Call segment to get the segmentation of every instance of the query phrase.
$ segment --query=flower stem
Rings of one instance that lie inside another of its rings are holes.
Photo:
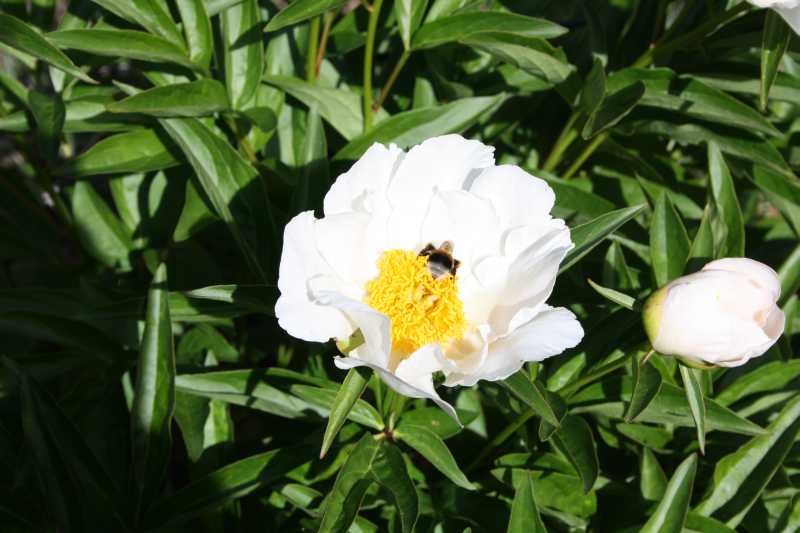
[[[373,57],[377,27],[383,0],[374,0],[371,7],[369,20],[363,68],[363,108],[364,132],[368,131],[371,127],[373,118],[372,101],[372,83]]]
[[[318,47],[320,36],[320,17],[317,16],[312,19],[309,26],[308,37],[308,46],[306,60],[306,80],[312,84],[316,82],[317,74],[316,64],[318,52]]]
[[[697,27],[692,31],[662,45],[654,45],[643,54],[632,66],[636,68],[643,68],[648,66],[652,63],[656,56],[666,55],[681,49],[704,37],[718,27],[739,15],[742,12],[749,8],[748,2],[742,2],[714,17],[713,17]]]
[[[389,94],[402,69],[408,60],[410,55],[410,51],[405,49],[397,62],[389,77],[383,87],[378,100],[373,106],[373,112],[374,112],[381,108]]]
[[[318,77],[322,61],[323,61],[332,25],[336,15],[336,11],[330,11],[325,14],[322,33],[320,40],[314,68],[315,76]]]
[[[583,150],[575,161],[571,165],[563,176],[564,179],[569,179],[574,175],[594,152],[608,137],[608,132],[602,132],[594,137],[589,144],[585,146]]]
[[[578,135],[577,130],[575,126],[580,113],[574,109],[546,160],[542,168],[546,171],[553,171],[560,162],[565,152]]]

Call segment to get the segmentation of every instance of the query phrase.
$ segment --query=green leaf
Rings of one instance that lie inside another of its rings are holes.
[[[602,215],[586,223],[571,228],[571,238],[575,246],[567,254],[558,273],[562,273],[575,264],[608,236],[646,209],[644,204],[616,210]]]
[[[512,504],[509,522],[507,529],[507,533],[546,533],[547,530],[542,522],[534,496],[534,488],[535,476],[529,472],[525,472],[515,489],[515,495]]]
[[[264,62],[264,54],[260,30],[260,11],[257,0],[245,0],[240,3],[223,11],[220,16],[224,48],[225,79],[232,107],[238,110],[246,108],[254,98],[262,75]]]
[[[630,402],[633,383],[629,377],[613,377],[586,388],[568,399],[572,413],[597,413],[622,419],[625,409],[623,402]],[[669,383],[664,382],[656,396],[637,418],[638,422],[661,424],[674,424],[683,427],[695,427],[694,421],[683,389]],[[764,429],[711,399],[705,397],[706,423],[708,431],[717,430],[746,435],[760,435],[764,433]]]
[[[393,496],[399,515],[402,533],[409,533],[413,530],[418,514],[418,503],[416,491],[412,482],[408,475],[402,456],[396,447],[385,439],[377,440],[371,435],[364,435],[349,455],[347,460],[340,470],[333,487],[324,505],[321,524],[318,531],[322,533],[348,531],[359,509],[364,494],[372,483],[378,483]]]
[[[266,269],[270,238],[275,232],[263,182],[258,173],[240,154],[197,119],[185,118],[181,119],[160,119],[161,124],[180,148],[195,171],[199,182],[218,215],[227,225],[253,272],[263,281],[269,279]]]
[[[568,459],[581,479],[584,493],[588,493],[594,485],[599,473],[599,463],[596,446],[591,428],[585,420],[579,416],[567,415],[562,421],[560,427],[551,440],[555,448]]]
[[[107,204],[98,194],[89,182],[79,181],[74,186],[71,198],[71,205],[75,227],[78,237],[85,250],[97,260],[109,268],[130,269],[130,262],[129,255],[133,248],[133,244],[130,235],[120,220],[116,217]]]
[[[752,394],[777,391],[783,390],[800,375],[800,361],[796,360],[786,361],[776,361],[765,364],[747,372],[731,383],[715,396],[715,401],[724,406],[728,406]]]
[[[695,373],[696,370],[680,363],[679,367],[684,389],[691,412],[696,426],[698,442],[701,454],[705,454],[706,418],[704,396],[699,380]]]
[[[561,51],[556,49],[544,40],[511,33],[491,32],[484,32],[461,38],[459,42],[466,45],[486,52],[505,62],[518,67],[529,73],[543,78],[547,81],[554,84],[563,82],[575,68],[567,62]]]
[[[545,421],[556,428],[560,426],[562,420],[566,414],[566,405],[560,397],[544,388],[538,381],[532,381],[523,369],[503,381],[503,385],[520,400],[533,410]]]
[[[425,427],[436,434],[443,439],[447,439],[461,432],[463,428],[453,418],[438,407],[425,407],[403,412],[400,419],[401,424],[405,423],[409,425],[420,426]],[[459,419],[464,421],[466,425],[475,418],[475,414],[458,410]]]
[[[421,108],[396,114],[374,126],[368,133],[351,141],[335,155],[334,159],[356,160],[374,143],[378,142],[386,144],[394,143],[403,148],[417,144],[430,137],[463,131],[478,121],[481,117],[497,108],[507,98],[502,94],[492,97],[463,98],[448,104],[429,108]]]
[[[751,178],[754,184],[766,195],[768,200],[783,214],[797,236],[800,236],[800,185],[793,179],[762,166],[754,165]]]
[[[594,113],[591,114],[582,131],[582,138],[589,139],[602,132],[614,126],[631,112],[641,99],[645,93],[645,85],[640,82],[636,82],[608,95]]]
[[[428,0],[396,0],[394,3],[394,12],[397,22],[401,39],[403,43],[405,50],[409,50],[411,46],[411,37],[420,25],[428,4]]]
[[[337,392],[333,402],[323,438],[320,454],[320,458],[323,458],[326,454],[357,400],[359,399],[367,385],[368,379],[368,373],[362,368],[351,368],[348,372]]]
[[[107,106],[108,111],[115,113],[135,113],[158,117],[188,117],[207,116],[229,109],[227,94],[224,85],[214,80],[205,79],[187,83],[181,83],[149,89],[112,103]]]
[[[636,310],[639,304],[637,303],[636,299],[623,293],[599,285],[590,279],[586,280],[592,288],[602,296],[610,301],[630,310]]]
[[[455,484],[467,490],[475,490],[476,488],[467,478],[458,465],[455,459],[445,443],[436,433],[426,427],[401,422],[393,433],[400,440],[418,452],[443,474]]]
[[[21,20],[9,15],[0,13],[0,26],[3,30],[0,34],[0,42],[43,61],[62,71],[72,75],[85,82],[92,83],[97,83],[77,67],[70,59],[45,37]]]
[[[148,297],[146,317],[137,370],[136,389],[131,415],[132,433],[133,478],[138,510],[140,517],[159,493],[169,464],[172,443],[171,428],[175,405],[175,359],[168,297],[166,264],[162,263],[157,269],[152,281]]]
[[[164,134],[150,129],[139,129],[128,132],[106,137],[78,156],[72,159],[59,170],[58,174],[80,177],[107,174],[146,172],[168,168],[181,164],[178,158],[177,148],[168,139],[164,139]]]
[[[672,280],[682,275],[689,255],[690,244],[688,235],[680,217],[666,193],[662,193],[657,200],[651,221],[650,234],[650,244],[652,267],[657,287],[662,287]]]
[[[696,259],[704,259],[706,262],[714,258],[714,237],[711,224],[712,212],[712,205],[707,205],[705,209],[690,249],[689,260]]]
[[[225,466],[215,471],[187,486],[163,498],[155,504],[148,514],[146,525],[162,527],[171,524],[179,524],[205,511],[219,507],[228,502],[234,501],[281,478],[284,474],[310,459],[309,453],[312,449],[307,446],[295,446],[288,450],[282,449],[274,450],[251,456]]]
[[[337,8],[345,4],[347,0],[295,0],[271,19],[264,30],[268,32],[273,32],[283,28],[303,21]]]
[[[176,5],[180,14],[191,61],[204,69],[208,69],[213,56],[214,46],[210,17],[205,8],[203,0],[176,0]]]
[[[723,521],[730,527],[736,528],[782,464],[793,444],[800,429],[800,397],[796,396],[786,404],[776,419],[770,424],[765,435],[755,437],[732,453],[726,456],[716,464],[711,488],[709,494],[695,510],[700,514],[706,516],[714,516]]]
[[[413,37],[412,44],[412,49],[418,50],[433,47],[450,42],[463,40],[480,34],[496,32],[542,39],[549,39],[559,37],[568,31],[564,28],[546,20],[509,13],[493,11],[469,12],[440,18],[422,25]]]
[[[209,406],[210,402],[208,399],[176,390],[174,417],[183,439],[189,459],[193,462],[198,462],[204,450],[204,427],[209,414]]]
[[[47,34],[47,38],[60,48],[72,49],[98,55],[117,58],[121,57],[152,62],[163,62],[172,63],[190,68],[195,68],[194,64],[190,61],[184,50],[174,43],[163,38],[143,32],[130,30],[84,29],[58,31]]]
[[[663,379],[660,372],[651,365],[647,363],[642,363],[636,358],[633,359],[633,375],[634,383],[630,401],[625,416],[626,422],[632,422],[647,408],[660,391]]]
[[[348,141],[358,137],[363,131],[363,113],[361,99],[358,94],[347,90],[331,88],[308,83],[297,78],[286,76],[268,75],[263,77],[264,81],[281,89],[308,106],[310,110],[315,110],[335,129]],[[376,113],[376,123],[381,121],[389,116],[382,110]]]
[[[322,416],[330,416],[331,409],[335,402],[337,391],[324,387],[318,387],[303,385],[292,385],[289,389],[293,394],[306,401],[311,405],[318,407]],[[362,400],[357,400],[354,404],[352,409],[347,412],[346,416],[352,420],[366,426],[379,431],[384,428],[383,420],[378,412],[368,403]]]
[[[778,132],[773,125],[754,109],[722,91],[707,85],[691,76],[679,76],[674,72],[666,68],[646,69],[629,68],[616,72],[608,80],[609,90],[616,90],[637,82],[645,83],[646,90],[640,102],[641,106],[652,107],[685,116],[705,120],[728,127],[735,126],[748,131],[754,131],[776,136]]]
[[[709,142],[708,149],[709,171],[711,190],[720,222],[718,230],[714,233],[719,237],[721,242],[718,248],[718,257],[742,257],[745,253],[745,241],[744,222],[732,178],[718,145]]]
[[[65,120],[65,107],[60,94],[45,95],[37,91],[31,91],[28,95],[28,104],[37,126],[37,135],[40,148],[46,159],[52,164],[57,159],[61,140],[61,135]]]
[[[655,501],[660,501],[666,492],[667,482],[666,476],[653,451],[646,446],[642,448],[642,453],[640,467],[640,487],[642,495],[646,500]]]
[[[150,32],[160,36],[182,47],[184,42],[177,26],[170,16],[168,10],[164,4],[151,0],[91,0],[123,19],[141,26]]]
[[[644,533],[682,533],[689,509],[694,481],[697,468],[697,456],[693,453],[681,463],[675,471],[666,488],[665,493],[654,513],[640,531]]]
[[[605,98],[606,92],[606,84],[605,67],[602,60],[598,57],[595,57],[592,67],[585,79],[583,88],[580,95],[579,106],[589,117],[598,109]]]
[[[792,30],[776,11],[768,10],[766,15],[763,32],[761,55],[761,81],[759,99],[761,109],[766,111],[770,91],[775,79],[781,60],[789,45],[792,34]]]

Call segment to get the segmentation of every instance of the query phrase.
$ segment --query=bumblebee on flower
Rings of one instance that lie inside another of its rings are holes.
[[[375,370],[389,386],[405,396],[431,399],[455,417],[454,408],[439,398],[433,386],[432,373],[443,372],[446,386],[473,385],[480,379],[501,380],[519,370],[525,361],[539,361],[579,344],[584,332],[571,311],[547,305],[561,261],[572,246],[569,231],[563,220],[550,217],[555,195],[547,183],[512,165],[495,166],[492,148],[455,134],[430,139],[406,152],[395,146],[373,145],[349,171],[339,177],[324,199],[324,217],[317,220],[312,212],[300,213],[286,226],[278,285],[282,295],[275,306],[280,325],[291,335],[309,341],[345,340],[360,330],[365,343],[334,362],[342,369],[365,365]]]

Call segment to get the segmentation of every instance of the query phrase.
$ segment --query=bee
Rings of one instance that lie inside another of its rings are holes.
[[[438,279],[448,274],[455,276],[457,270],[460,264],[458,260],[453,258],[452,254],[454,246],[452,241],[444,241],[439,247],[435,247],[432,243],[427,244],[417,255],[427,257],[427,268],[434,279]]]

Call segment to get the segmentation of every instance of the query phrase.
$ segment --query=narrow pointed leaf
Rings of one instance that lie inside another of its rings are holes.
[[[780,467],[791,448],[800,430],[800,397],[796,396],[785,405],[778,416],[767,429],[767,433],[753,438],[746,444],[717,462],[710,491],[708,495],[695,510],[702,515],[714,517],[726,522],[728,526],[735,528],[741,521]]]
[[[657,200],[651,223],[650,234],[650,243],[652,267],[657,287],[663,286],[670,281],[682,275],[688,258],[690,246],[688,235],[678,213],[666,193],[662,193]]]
[[[745,236],[743,218],[733,181],[724,158],[718,146],[710,141],[708,148],[709,171],[711,190],[719,219],[718,230],[719,250],[717,256],[722,257],[740,257],[745,255]]]
[[[679,465],[669,482],[663,497],[653,514],[641,530],[642,533],[682,533],[689,509],[698,459],[696,455],[692,454]]]
[[[222,84],[214,80],[204,79],[187,83],[181,83],[149,89],[108,105],[107,109],[113,113],[135,113],[159,117],[184,117],[207,116],[229,109],[228,99],[225,88]]]
[[[761,62],[759,103],[762,110],[766,110],[770,91],[775,80],[781,60],[789,45],[793,31],[775,10],[767,10],[764,26],[761,53]]]
[[[190,60],[202,68],[208,69],[212,58],[214,47],[210,16],[206,11],[203,0],[176,0],[176,5],[178,9],[183,23],[183,27],[188,48]]]
[[[166,264],[162,263],[156,270],[148,296],[146,316],[137,371],[136,390],[132,411],[132,429],[133,479],[139,512],[143,513],[160,491],[169,461],[172,442],[171,427],[175,403],[175,361],[171,322],[168,302],[167,273]]]
[[[581,479],[584,493],[588,493],[592,489],[599,474],[599,463],[596,446],[591,428],[585,420],[579,416],[568,415],[563,419],[560,427],[550,440],[553,444],[571,463]]]
[[[287,26],[299,23],[330,10],[335,9],[345,4],[348,0],[296,0],[286,7],[270,20],[265,29],[268,32],[273,32],[281,29]]]
[[[195,68],[194,64],[190,61],[184,50],[174,43],[163,38],[143,32],[130,30],[87,29],[55,31],[46,35],[48,39],[61,48],[77,50],[103,56],[117,58],[121,57],[152,62],[163,62],[172,63],[190,68]]]
[[[648,363],[641,363],[634,357],[633,364],[633,371],[634,383],[630,401],[625,416],[626,422],[632,422],[646,409],[659,392],[663,381],[661,373]]]
[[[587,279],[588,284],[597,292],[602,296],[610,301],[630,310],[636,310],[638,303],[636,299],[625,294],[599,285],[590,279]]]
[[[607,96],[599,107],[591,114],[582,131],[582,138],[589,139],[617,124],[632,111],[642,98],[645,93],[645,88],[644,84],[640,82],[636,82],[613,93]]]
[[[166,169],[180,164],[180,154],[176,146],[162,133],[149,129],[140,129],[105,137],[60,168],[58,174],[77,177],[121,173],[138,173]]]
[[[695,374],[695,370],[681,363],[680,368],[680,372],[683,383],[686,396],[696,427],[699,447],[702,454],[705,454],[706,416],[704,398],[703,392],[697,377]]]
[[[637,205],[630,207],[624,208],[601,215],[589,222],[571,228],[571,238],[575,246],[567,254],[560,268],[559,274],[565,271],[576,263],[597,245],[627,222],[635,217],[645,209],[645,205]]]
[[[411,38],[414,33],[421,23],[429,0],[396,0],[394,3],[394,12],[398,24],[400,36],[405,49],[408,50],[411,45]]]
[[[515,495],[512,504],[509,522],[507,529],[507,533],[546,533],[547,530],[542,522],[534,496],[534,476],[529,472],[525,472],[516,487]]]
[[[79,181],[74,186],[71,198],[71,204],[76,232],[84,250],[100,262],[110,268],[118,268],[122,270],[130,270],[130,260],[129,255],[133,248],[133,243],[130,234],[102,197],[95,190],[89,182]]]
[[[556,395],[548,391],[537,381],[531,381],[523,369],[503,381],[504,386],[520,400],[537,413],[541,418],[552,426],[559,427],[562,420],[566,414],[566,407],[563,401]]]
[[[324,457],[332,444],[336,436],[347,418],[349,413],[358,399],[359,399],[367,385],[368,377],[364,369],[360,368],[352,368],[348,372],[339,389],[333,402],[323,438],[320,454],[320,458]]]
[[[555,38],[567,32],[566,28],[546,20],[510,13],[494,11],[485,12],[468,12],[441,18],[423,25],[416,33],[412,41],[412,49],[424,49],[486,33],[497,32],[536,38],[547,39]]]
[[[394,432],[396,437],[419,453],[456,485],[468,490],[475,490],[475,486],[469,481],[458,465],[455,459],[445,443],[437,434],[425,427],[401,422]]]
[[[61,139],[62,131],[65,120],[65,107],[60,94],[46,95],[37,91],[31,91],[28,96],[28,104],[36,123],[37,135],[41,152],[52,165],[57,160]]]
[[[139,25],[150,32],[171,41],[177,45],[183,46],[183,40],[177,26],[170,16],[168,10],[165,5],[157,1],[149,0],[91,0],[123,19]]]
[[[43,61],[62,71],[72,75],[88,83],[96,83],[93,79],[80,70],[73,62],[50,41],[24,22],[12,16],[0,13],[0,25],[3,29],[0,33],[0,42]]]
[[[237,110],[245,108],[253,100],[263,72],[264,56],[260,26],[260,11],[257,0],[244,0],[240,3],[227,9],[220,14],[224,51],[225,79],[232,107]]]

